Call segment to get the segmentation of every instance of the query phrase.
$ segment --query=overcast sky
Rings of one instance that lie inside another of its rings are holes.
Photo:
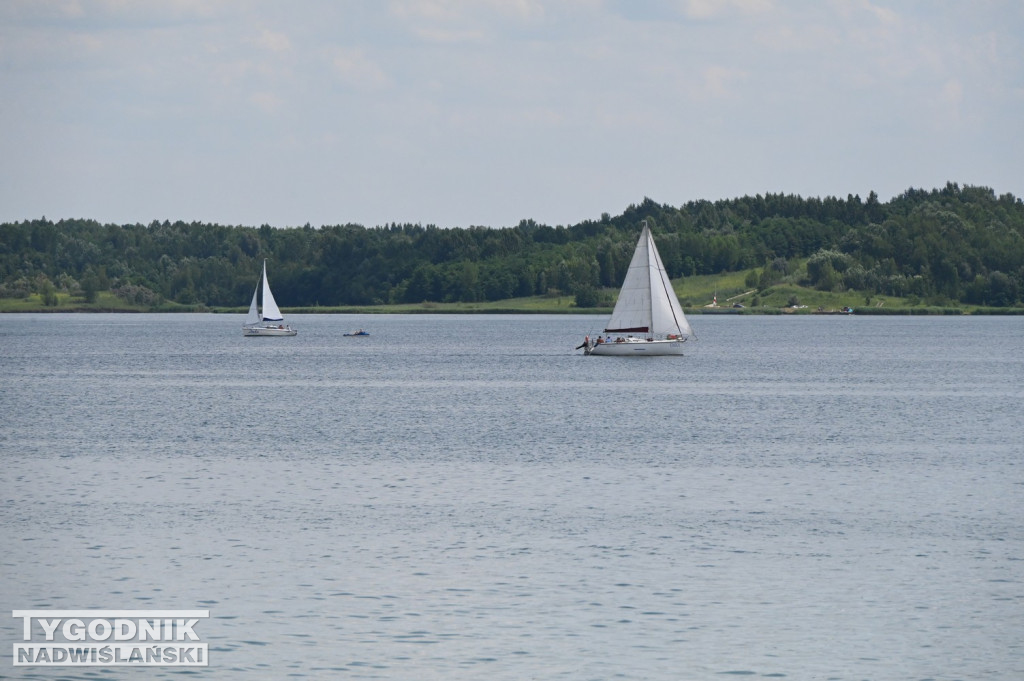
[[[154,0],[0,0],[0,220],[88,218],[121,224],[169,219],[234,225],[377,224],[409,222],[449,227],[514,225],[524,218],[556,226],[618,213],[647,197],[670,205],[770,192],[822,196],[877,193],[884,201],[910,187],[930,189],[952,181],[1024,195],[1024,3],[1019,0]]]

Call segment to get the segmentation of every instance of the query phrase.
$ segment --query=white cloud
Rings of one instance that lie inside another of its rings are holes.
[[[545,3],[540,0],[393,0],[390,4],[390,10],[393,15],[404,20],[425,20],[450,23],[497,17],[525,22],[542,20],[546,14]]]
[[[712,97],[726,97],[735,95],[734,85],[746,79],[749,75],[745,70],[720,66],[709,66],[703,70],[703,92]]]
[[[273,52],[284,52],[291,49],[291,42],[286,34],[273,31],[264,28],[260,33],[256,41],[258,45]]]
[[[510,30],[541,26],[548,17],[547,4],[559,7],[559,3],[546,3],[541,0],[393,0],[389,6],[390,14],[404,25],[407,30],[424,41],[444,44],[463,43],[481,43],[491,40],[499,40]]]
[[[482,29],[472,28],[449,28],[434,26],[410,26],[411,32],[426,42],[455,44],[460,43],[484,43],[490,35]]]
[[[743,15],[758,15],[770,11],[774,4],[771,0],[677,0],[681,12],[690,19],[705,20],[714,18],[731,13]]]
[[[269,92],[257,92],[250,95],[249,101],[263,112],[273,114],[281,110],[283,103],[280,97],[273,93]]]
[[[371,59],[360,48],[335,49],[331,61],[335,74],[344,82],[353,86],[368,88],[378,88],[388,86],[389,78],[381,67]]]

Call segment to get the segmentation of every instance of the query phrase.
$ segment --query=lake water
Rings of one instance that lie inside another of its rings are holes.
[[[9,644],[21,639],[14,609],[210,609],[196,630],[211,647],[206,679],[398,679],[1022,679],[1024,673],[1024,318],[695,316],[691,321],[699,337],[684,358],[588,358],[572,349],[605,320],[587,316],[296,315],[297,338],[242,338],[240,315],[0,315],[0,445],[2,449],[0,632]],[[3,678],[176,678],[181,669],[12,667],[8,645],[0,650]],[[343,338],[361,326],[372,336]]]

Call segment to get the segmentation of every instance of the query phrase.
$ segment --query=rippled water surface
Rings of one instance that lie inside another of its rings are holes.
[[[292,316],[297,338],[242,338],[240,316],[200,315],[0,315],[1,609],[210,609],[212,617],[197,628],[212,650],[203,678],[502,679],[1024,679],[1024,318],[696,317],[698,339],[684,358],[587,358],[572,349],[604,320],[586,316]],[[180,676],[174,669],[16,668],[0,649],[0,675],[12,678],[166,678]],[[19,639],[21,622],[4,616],[0,628],[8,644]],[[346,339],[341,333],[361,327],[372,336]]]

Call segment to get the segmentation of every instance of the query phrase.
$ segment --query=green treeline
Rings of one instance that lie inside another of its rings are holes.
[[[0,224],[0,297],[17,298],[39,293],[45,303],[61,291],[92,301],[100,291],[110,291],[134,305],[155,306],[168,302],[216,307],[245,307],[250,299],[263,259],[267,259],[276,299],[286,307],[498,300],[555,293],[575,296],[579,307],[605,304],[626,273],[642,218],[648,220],[671,278],[749,270],[746,284],[763,290],[784,277],[798,276],[801,285],[832,291],[855,290],[871,294],[920,297],[934,302],[1002,306],[1021,304],[1024,293],[1024,202],[1010,194],[998,196],[989,188],[951,184],[931,191],[911,189],[883,204],[876,195],[817,198],[772,194],[718,201],[694,201],[677,208],[647,199],[617,215],[557,228],[525,220],[515,227],[498,229],[479,227],[447,229],[409,224],[367,228],[353,224],[279,229],[165,221],[130,225],[101,224],[88,219],[38,220]],[[794,262],[807,262],[794,276]]]

